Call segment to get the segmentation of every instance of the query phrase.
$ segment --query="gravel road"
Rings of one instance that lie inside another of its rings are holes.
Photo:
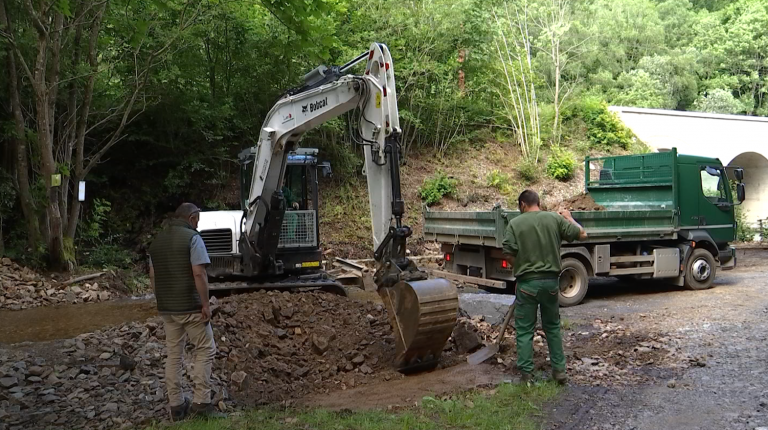
[[[683,351],[694,356],[707,356],[704,367],[694,366],[671,376],[667,374],[646,385],[618,387],[590,387],[570,385],[558,401],[550,406],[544,429],[636,429],[640,430],[665,429],[754,429],[768,425],[768,372],[766,368],[766,349],[768,304],[766,271],[768,267],[768,251],[752,250],[739,256],[739,269],[718,273],[715,288],[704,291],[690,291],[657,283],[648,285],[626,285],[613,281],[598,281],[590,284],[590,292],[582,305],[562,310],[562,316],[577,324],[585,324],[597,318],[623,318],[623,324],[637,330],[662,331],[678,336]]]

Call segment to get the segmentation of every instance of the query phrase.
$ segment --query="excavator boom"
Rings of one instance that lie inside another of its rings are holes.
[[[403,224],[405,206],[400,189],[400,126],[393,64],[389,50],[384,44],[374,43],[369,50],[343,66],[328,68],[321,66],[304,76],[304,85],[287,93],[269,112],[260,133],[244,220],[243,236],[239,243],[245,275],[282,274],[282,263],[275,258],[283,218],[286,208],[280,185],[285,172],[287,154],[295,149],[303,133],[331,119],[351,111],[357,114],[357,127],[352,139],[364,147],[365,160],[364,173],[367,179],[373,245],[377,269],[374,279],[379,293],[388,311],[396,342],[395,368],[403,372],[431,369],[436,366],[445,343],[453,330],[458,312],[458,295],[454,286],[445,279],[431,279],[406,257],[406,241],[412,230]],[[346,74],[354,65],[367,60],[365,71],[362,75]]]

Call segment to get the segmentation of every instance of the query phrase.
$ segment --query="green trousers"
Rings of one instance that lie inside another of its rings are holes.
[[[546,337],[550,355],[550,360],[553,370],[562,371],[566,369],[565,357],[562,342],[558,299],[559,291],[559,282],[557,278],[541,278],[535,279],[518,281],[517,286],[515,317],[517,352],[517,367],[522,372],[530,373],[534,370],[533,353],[533,339],[537,317],[537,309],[541,306],[542,324]]]

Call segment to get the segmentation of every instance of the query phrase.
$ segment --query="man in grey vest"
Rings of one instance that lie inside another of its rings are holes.
[[[216,349],[210,321],[211,316],[206,268],[210,261],[204,244],[197,230],[200,209],[190,203],[184,203],[176,210],[174,219],[155,237],[149,249],[150,259],[150,278],[155,294],[159,313],[164,321],[166,337],[167,356],[165,366],[165,378],[171,411],[171,421],[180,421],[190,414],[210,417],[219,416],[211,402],[211,371]],[[194,385],[194,397],[192,403],[183,395],[181,383],[182,377],[182,359],[186,340],[193,344],[195,359],[192,377]]]

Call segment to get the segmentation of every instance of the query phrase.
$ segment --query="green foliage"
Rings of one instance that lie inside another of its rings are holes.
[[[737,225],[736,234],[736,240],[743,242],[753,242],[757,231],[751,226],[747,220],[747,211],[741,206],[734,206],[734,214]]]
[[[508,194],[513,191],[513,185],[512,180],[508,174],[500,172],[499,170],[495,169],[488,174],[486,180],[487,186],[495,188],[503,193],[501,194]]]
[[[120,244],[110,243],[104,243],[83,252],[83,257],[81,263],[84,267],[99,268],[109,268],[128,269],[133,267],[136,255],[128,250]]]
[[[744,111],[742,104],[736,99],[730,91],[719,89],[714,89],[700,96],[694,104],[693,108],[697,111],[702,112],[724,114],[736,114]]]
[[[564,118],[577,118],[582,120],[585,124],[587,128],[587,134],[591,147],[606,150],[616,148],[629,149],[635,139],[634,135],[621,121],[616,114],[608,110],[608,106],[605,102],[593,96],[583,98],[578,104],[571,107],[568,111],[564,113]]]
[[[526,183],[530,184],[534,183],[539,180],[540,172],[539,165],[531,160],[527,160],[520,163],[517,168],[519,174],[521,179]]]
[[[424,180],[423,184],[418,191],[419,196],[426,205],[432,205],[439,202],[444,196],[456,197],[458,192],[458,180],[446,175],[442,172],[439,171],[430,178]]]
[[[575,159],[575,155],[570,151],[561,147],[553,147],[550,155],[547,161],[546,168],[547,175],[552,178],[561,181],[566,181],[572,178],[574,174],[576,166]]]
[[[87,244],[94,244],[104,232],[104,225],[108,216],[112,209],[111,202],[98,198],[93,201],[92,209],[90,215],[83,219],[80,225],[80,239]]]

